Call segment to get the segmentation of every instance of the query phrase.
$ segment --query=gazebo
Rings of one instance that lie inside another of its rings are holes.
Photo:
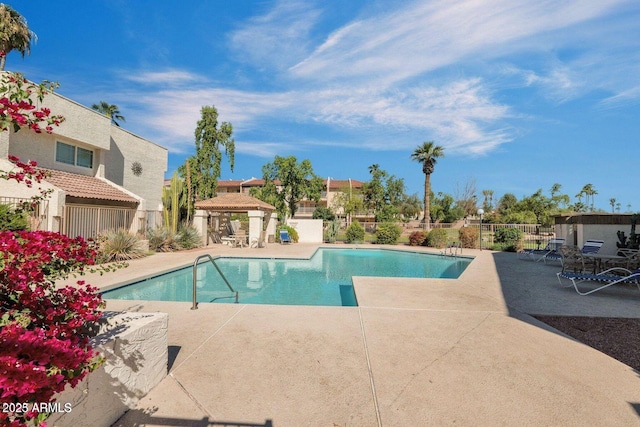
[[[207,245],[208,228],[208,218],[212,212],[219,213],[242,213],[247,212],[249,217],[249,231],[248,236],[250,245],[259,244],[267,240],[266,236],[275,235],[275,221],[271,221],[272,215],[276,208],[269,204],[254,197],[241,193],[222,193],[210,199],[195,202],[196,211],[194,221],[196,228],[200,231],[203,238],[203,242]]]

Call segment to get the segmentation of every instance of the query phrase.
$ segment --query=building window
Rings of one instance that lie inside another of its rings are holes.
[[[65,144],[57,141],[56,150],[56,161],[62,163],[73,165],[75,164],[75,147],[71,145]]]
[[[77,147],[76,150],[76,165],[88,168],[92,168],[93,164],[93,151]]]
[[[57,140],[56,147],[56,162],[88,168],[93,168],[93,151],[61,142]]]

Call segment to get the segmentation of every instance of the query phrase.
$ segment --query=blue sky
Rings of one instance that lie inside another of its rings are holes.
[[[24,16],[39,39],[24,61],[17,52],[8,56],[6,69],[23,72],[33,81],[46,79],[60,82],[59,93],[88,106],[102,100],[118,105],[126,120],[122,127],[170,149],[168,175],[195,150],[193,133],[202,105],[216,105],[221,120],[233,123],[237,162],[233,173],[224,164],[222,180],[261,177],[261,167],[277,154],[311,160],[317,175],[368,180],[368,166],[374,163],[405,181],[409,193],[422,193],[423,178],[420,165],[410,160],[410,153],[425,140],[444,146],[446,157],[439,160],[432,178],[432,190],[455,194],[474,180],[479,199],[483,189],[492,189],[496,198],[510,192],[521,198],[542,188],[545,194],[556,181],[571,198],[588,182],[597,189],[596,206],[610,212],[609,198],[616,198],[623,211],[640,209],[638,197],[640,114],[640,3],[635,0],[570,1],[566,0],[358,1],[153,1],[95,0],[88,2],[31,0],[7,2]]]

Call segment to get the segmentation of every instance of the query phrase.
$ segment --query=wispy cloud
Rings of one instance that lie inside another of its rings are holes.
[[[397,8],[389,13],[359,20],[336,31],[308,57],[290,69],[297,76],[312,79],[335,79],[354,78],[373,73],[375,80],[383,84],[389,84],[468,59],[488,58],[507,54],[527,44],[537,43],[531,37],[567,27],[596,17],[622,1],[614,0],[585,3],[576,1],[522,1],[515,3],[508,0],[470,0],[453,2],[441,0],[432,2],[392,3]]]
[[[640,85],[631,88],[627,90],[605,99],[600,102],[601,107],[606,108],[613,108],[626,105],[640,104]]]
[[[276,155],[296,151],[296,146],[289,143],[282,143],[247,141],[241,141],[236,146],[236,152],[242,153],[248,155],[271,159]]]
[[[203,76],[182,70],[172,69],[171,70],[159,71],[147,71],[136,73],[122,72],[121,74],[122,78],[130,81],[147,85],[177,85],[190,84],[196,82],[207,81]]]
[[[243,23],[233,32],[229,36],[229,44],[236,57],[240,60],[249,63],[258,68],[266,67],[278,69],[284,69],[307,55],[309,48],[309,36],[320,15],[320,11],[310,5],[309,1],[281,0],[276,2],[275,6],[264,15],[256,16]]]
[[[271,9],[240,24],[227,38],[234,53],[257,70],[267,68],[279,83],[261,91],[233,88],[186,70],[174,69],[127,73],[127,79],[141,84],[140,88],[121,95],[133,113],[149,127],[151,137],[179,152],[193,145],[193,133],[202,105],[215,105],[220,113],[220,120],[231,122],[239,138],[247,138],[239,145],[239,152],[270,158],[278,149],[295,149],[297,135],[288,135],[288,127],[307,123],[333,130],[332,144],[354,145],[367,149],[409,149],[419,140],[434,139],[454,152],[480,155],[514,139],[519,131],[508,121],[520,114],[497,95],[501,88],[537,87],[544,96],[560,103],[578,97],[595,88],[607,86],[614,93],[607,103],[640,97],[637,88],[632,89],[623,79],[594,82],[584,76],[606,75],[606,65],[598,61],[607,54],[605,41],[596,42],[596,51],[580,51],[570,58],[556,52],[578,45],[581,37],[597,40],[603,32],[590,31],[591,22],[628,3],[622,0],[603,0],[598,2],[556,1],[465,0],[460,2],[439,1],[389,2],[386,12],[367,15],[368,11],[330,32],[318,43],[317,25],[323,12],[317,7],[301,1],[276,1]],[[510,65],[512,57],[532,56],[526,67]],[[617,70],[633,70],[631,63],[621,59]],[[255,135],[260,130],[270,133],[270,139]],[[150,85],[160,87],[155,91],[148,91]],[[608,34],[609,41],[621,35]],[[496,68],[495,62],[508,65]],[[318,139],[309,144],[323,144]]]

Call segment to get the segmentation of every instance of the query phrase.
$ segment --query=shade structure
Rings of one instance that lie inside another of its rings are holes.
[[[222,193],[214,197],[206,200],[195,202],[195,208],[198,209],[219,212],[246,212],[256,210],[270,212],[275,211],[275,207],[254,197],[240,193]]]

